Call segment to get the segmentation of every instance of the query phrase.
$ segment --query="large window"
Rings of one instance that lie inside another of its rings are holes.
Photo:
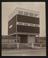
[[[17,21],[20,22],[24,22],[28,23],[39,24],[39,18],[26,16],[22,15],[17,15]],[[26,15],[27,15],[27,14],[26,13]]]
[[[17,31],[19,32],[30,33],[39,33],[39,27],[35,27],[29,26],[17,25]]]

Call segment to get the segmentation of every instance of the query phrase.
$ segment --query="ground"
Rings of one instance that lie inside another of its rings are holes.
[[[2,50],[2,56],[46,56],[46,49],[44,48],[39,48],[37,49],[14,49]]]

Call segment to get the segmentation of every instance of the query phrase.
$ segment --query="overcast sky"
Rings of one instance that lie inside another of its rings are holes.
[[[2,2],[2,35],[8,35],[8,25],[9,15],[13,12],[16,7],[18,7],[28,9],[36,11],[39,11],[40,16],[39,14],[40,22],[40,36],[46,36],[46,21],[45,8],[45,2]]]

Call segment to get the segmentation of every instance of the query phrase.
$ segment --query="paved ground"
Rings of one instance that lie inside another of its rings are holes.
[[[46,49],[45,48],[42,48],[38,49],[12,49],[6,50],[2,50],[2,56],[46,56]]]

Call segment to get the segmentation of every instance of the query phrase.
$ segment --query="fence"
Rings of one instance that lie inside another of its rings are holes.
[[[44,43],[2,43],[2,49],[23,49],[21,48],[25,49],[29,49],[28,48],[30,49],[35,48],[42,48],[46,47],[46,44]]]

